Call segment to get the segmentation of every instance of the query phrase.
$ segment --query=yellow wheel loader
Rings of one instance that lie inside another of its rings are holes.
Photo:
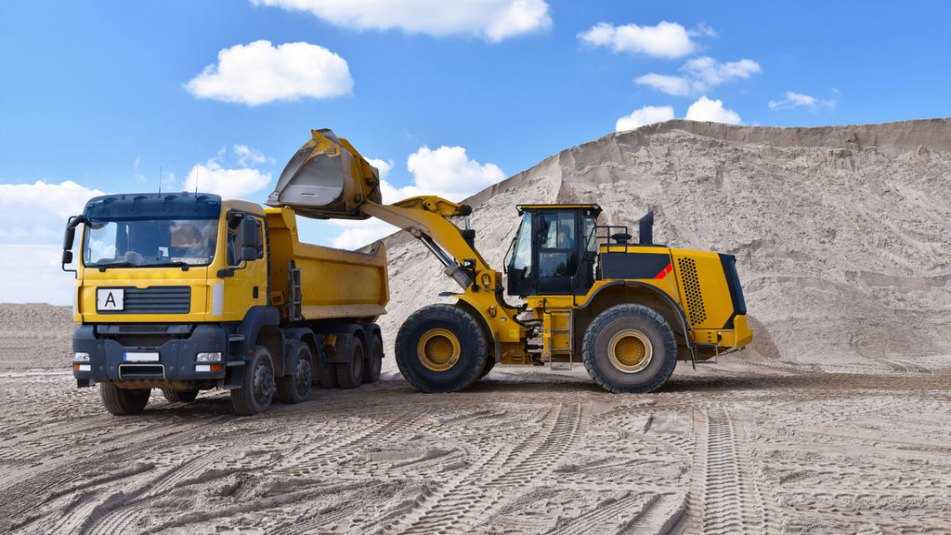
[[[346,165],[325,166],[328,148],[345,161],[365,162],[351,144],[331,145],[322,140],[328,131],[312,131],[312,137],[283,172],[269,203],[296,208],[298,213],[319,218],[371,216],[404,229],[423,243],[443,265],[445,273],[462,287],[454,304],[430,304],[411,315],[400,328],[395,344],[395,358],[405,379],[423,392],[449,392],[464,389],[488,373],[497,364],[563,367],[582,362],[593,379],[607,391],[622,393],[651,392],[666,383],[678,360],[700,361],[744,347],[753,339],[733,255],[654,244],[652,238],[653,214],[641,218],[637,243],[626,227],[599,225],[600,207],[594,204],[529,204],[516,206],[522,222],[505,259],[506,277],[487,263],[475,247],[475,230],[458,227],[452,220],[470,216],[471,207],[434,196],[415,197],[387,205],[379,203],[378,184],[373,173],[340,172]],[[505,292],[524,301],[519,306],[505,302]]]

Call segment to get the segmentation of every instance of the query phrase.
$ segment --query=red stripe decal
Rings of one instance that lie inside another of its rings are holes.
[[[654,279],[664,279],[668,274],[672,272],[672,264],[668,263],[662,270],[655,275]]]

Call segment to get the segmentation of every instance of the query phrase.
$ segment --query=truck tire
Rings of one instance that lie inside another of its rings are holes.
[[[375,333],[371,336],[367,352],[366,365],[364,371],[363,381],[366,383],[374,383],[379,381],[382,367],[383,351],[383,347],[382,340],[379,334]]]
[[[279,398],[283,403],[292,404],[303,402],[309,399],[313,380],[313,361],[312,354],[307,344],[295,341],[290,344],[288,354],[295,356],[296,368],[292,374],[277,379],[277,390]]]
[[[200,392],[197,389],[193,390],[162,389],[162,393],[165,399],[171,403],[178,403],[176,402],[189,403],[194,402]]]
[[[596,383],[606,390],[615,393],[647,393],[655,390],[665,383],[676,366],[677,348],[673,332],[666,320],[656,311],[646,306],[634,304],[620,304],[605,310],[596,317],[585,332],[582,345],[583,362],[589,374]]]
[[[100,383],[100,394],[104,407],[113,415],[119,416],[137,414],[141,413],[147,404],[151,393],[151,389],[122,389],[111,383]]]
[[[349,347],[348,362],[344,363],[338,363],[334,365],[336,373],[337,383],[340,388],[349,389],[358,387],[363,381],[366,362],[366,350],[363,342],[358,336],[350,336]]]
[[[451,305],[438,304],[425,307],[412,314],[401,326],[396,341],[396,360],[402,376],[419,391],[430,393],[459,391],[466,388],[476,381],[485,369],[488,356],[488,341],[478,319],[465,309]]]
[[[331,389],[338,388],[336,373],[335,364],[325,362],[323,365],[317,368],[316,379],[321,389]]]
[[[231,390],[230,394],[233,410],[238,415],[253,415],[267,410],[271,403],[275,392],[275,387],[272,358],[269,352],[265,346],[256,346],[249,358],[242,375],[241,387]]]

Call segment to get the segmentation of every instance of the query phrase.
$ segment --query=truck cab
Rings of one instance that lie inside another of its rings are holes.
[[[299,270],[295,284],[287,265],[307,264],[307,254],[295,259],[296,225],[268,223],[294,220],[292,212],[203,193],[106,195],[89,200],[82,214],[69,219],[64,246],[64,264],[74,264],[76,274],[74,319],[78,325],[73,338],[73,372],[79,388],[99,384],[105,406],[116,415],[142,411],[152,388],[161,389],[168,401],[192,402],[200,390],[222,388],[230,390],[235,412],[249,415],[266,409],[275,395],[287,402],[303,401],[309,394],[311,384],[323,375],[336,376],[338,337],[345,341],[358,329],[366,341],[379,339],[379,329],[371,322],[383,307],[365,311],[370,316],[303,318]],[[361,378],[366,367],[368,344],[363,345],[359,366]],[[74,259],[72,249],[79,226],[82,230]],[[375,358],[382,358],[382,347],[373,349]],[[279,273],[283,280],[273,281],[273,273]],[[278,235],[279,247],[270,242]]]

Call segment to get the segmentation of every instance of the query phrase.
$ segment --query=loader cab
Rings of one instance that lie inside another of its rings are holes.
[[[602,209],[596,205],[554,205],[519,205],[517,209],[522,218],[519,229],[510,247],[506,261],[506,269],[508,284],[508,294],[512,296],[585,294],[594,282],[594,265],[597,248],[595,237],[596,221]]]

